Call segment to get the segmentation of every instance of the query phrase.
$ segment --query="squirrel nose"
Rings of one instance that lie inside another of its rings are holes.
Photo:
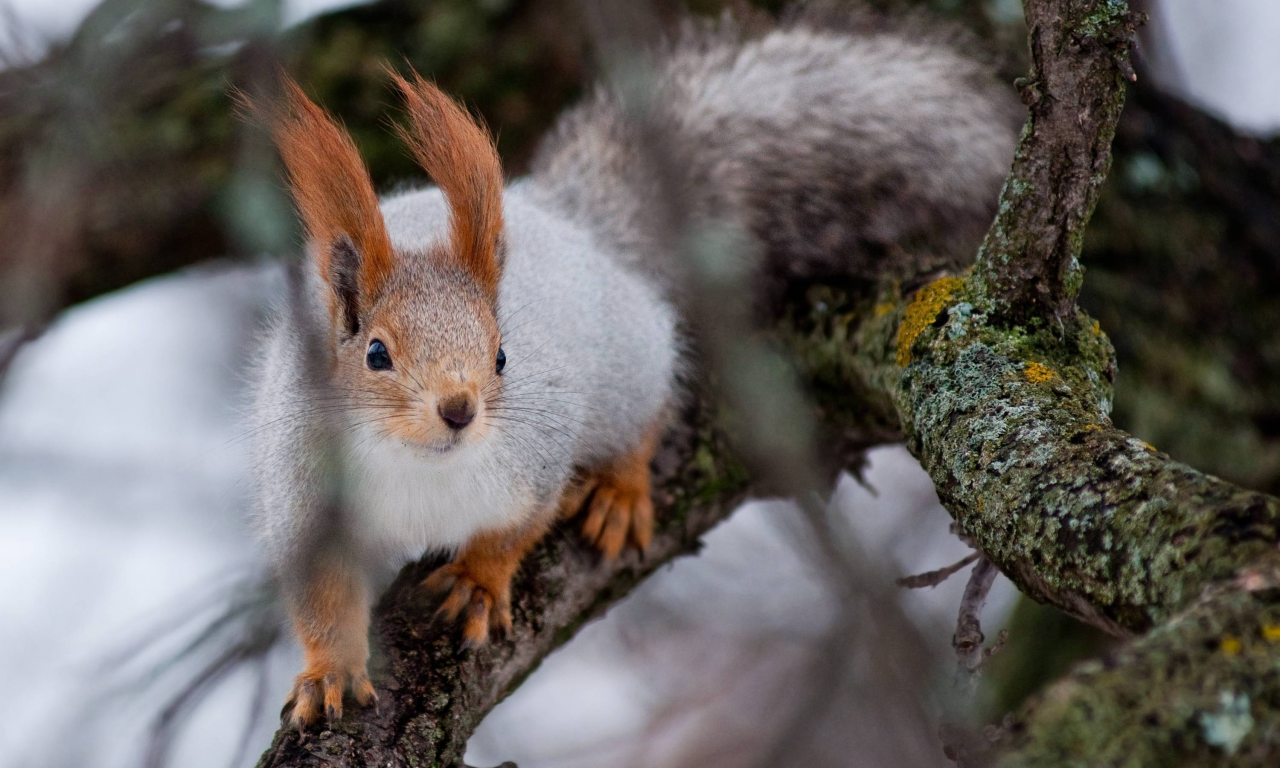
[[[471,423],[475,415],[475,408],[470,398],[464,395],[455,395],[441,402],[437,409],[440,416],[451,429],[457,431],[461,430]]]

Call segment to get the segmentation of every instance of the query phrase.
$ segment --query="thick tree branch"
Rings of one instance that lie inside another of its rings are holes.
[[[1003,765],[1030,768],[1057,768],[1065,764],[1097,766],[1271,766],[1280,764],[1280,686],[1275,665],[1280,652],[1280,558],[1273,554],[1233,579],[1210,587],[1186,609],[1147,635],[1096,661],[1082,665],[1036,698],[1011,724]]]
[[[1005,765],[1060,765],[1065,758],[1089,765],[1203,765],[1208,758],[1238,764],[1272,764],[1280,750],[1274,702],[1280,699],[1277,675],[1276,572],[1280,501],[1197,472],[1111,427],[1108,419],[1113,352],[1098,326],[1074,307],[1081,239],[1109,161],[1109,148],[1123,94],[1120,77],[1130,71],[1123,61],[1098,61],[1098,50],[1119,42],[1123,55],[1132,24],[1123,2],[1026,1],[1037,78],[1049,87],[1029,91],[1032,110],[997,217],[971,277],[934,281],[888,321],[866,323],[858,332],[854,364],[868,382],[890,392],[908,440],[964,533],[1029,594],[1121,635],[1156,628],[1126,649],[1105,676],[1082,672],[1024,712]],[[1045,98],[1069,106],[1075,125],[1038,109]],[[1075,76],[1055,82],[1054,71]],[[1256,729],[1257,702],[1264,727]]]
[[[866,387],[882,386],[891,393],[911,449],[931,475],[940,497],[967,536],[1028,594],[1119,635],[1141,632],[1182,608],[1208,584],[1227,577],[1277,544],[1280,500],[1244,490],[1179,463],[1112,426],[1108,419],[1110,346],[1096,325],[1081,315],[1063,325],[1068,337],[1060,343],[1057,329],[993,328],[981,306],[981,296],[962,278],[943,278],[885,317],[865,323],[853,334],[855,352],[841,364],[860,371]],[[838,314],[824,308],[809,318],[832,334],[849,333]],[[922,325],[919,335],[909,345],[905,337]],[[899,366],[904,348],[909,359],[905,369]]]

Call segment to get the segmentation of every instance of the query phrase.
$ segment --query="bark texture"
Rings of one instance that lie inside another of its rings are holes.
[[[1070,766],[1269,766],[1280,764],[1280,678],[1276,663],[1280,655],[1280,571],[1275,553],[1233,578],[1207,589],[1190,606],[1141,638],[1095,662],[1082,664],[1039,697],[1011,723],[1004,765],[1030,768]]]
[[[1079,259],[1084,228],[1092,214],[1111,164],[1111,144],[1124,101],[1124,80],[1133,78],[1128,60],[1135,22],[1124,0],[1069,0],[1057,3],[1028,2],[1024,4],[1032,62],[1031,74],[1018,82],[1030,113],[995,220],[980,251],[975,278],[981,281],[1007,321],[1021,323],[1037,318],[1071,319],[1083,276]]]

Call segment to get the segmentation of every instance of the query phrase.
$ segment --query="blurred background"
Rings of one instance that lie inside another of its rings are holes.
[[[382,191],[421,177],[386,127],[395,103],[380,72],[383,61],[406,61],[481,112],[495,130],[510,175],[518,175],[555,114],[582,94],[594,68],[585,25],[569,0],[219,0],[0,0],[0,581],[0,676],[12,689],[0,702],[0,752],[12,766],[252,765],[276,728],[275,711],[301,661],[291,638],[276,634],[277,607],[255,587],[262,571],[248,528],[243,382],[246,347],[284,280],[275,257],[296,252],[296,231],[263,138],[233,119],[227,86],[252,87],[282,60],[314,98],[344,119]],[[1085,304],[1112,337],[1120,359],[1114,418],[1120,426],[1191,464],[1252,488],[1280,493],[1280,144],[1280,6],[1271,0],[1144,3],[1153,20],[1142,32],[1140,77],[1117,135],[1115,165],[1086,243]],[[704,551],[668,566],[548,660],[485,720],[471,741],[467,763],[484,766],[512,759],[521,766],[752,766],[800,735],[812,765],[947,765],[937,744],[903,745],[893,730],[877,654],[838,643],[847,629],[829,574],[819,572],[797,508],[780,501],[748,503],[707,537]],[[842,477],[825,522],[867,556],[878,583],[948,564],[966,555],[922,470],[902,448],[871,450],[860,480]],[[994,720],[1075,661],[1101,652],[1106,639],[1024,599],[999,580],[983,617],[988,636],[1006,626],[1011,638],[984,678],[983,717]],[[1024,32],[1017,0],[876,0],[892,10],[918,6],[975,30],[1009,81],[1025,71]],[[920,676],[941,676],[965,579],[964,572],[936,588],[894,593],[921,637]],[[818,684],[832,652],[849,657],[840,675]],[[694,13],[719,13],[726,1],[689,0]],[[655,4],[668,19],[686,11],[681,0]]]

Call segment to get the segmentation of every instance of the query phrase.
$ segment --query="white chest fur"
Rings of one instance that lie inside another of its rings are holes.
[[[353,515],[352,525],[354,537],[368,555],[394,565],[420,556],[426,551],[458,549],[480,530],[500,528],[520,522],[530,509],[531,494],[513,484],[510,471],[504,471],[496,442],[490,440],[443,455],[401,444],[393,440],[373,438],[366,446],[351,450],[347,463],[347,482],[344,491]],[[351,442],[359,447],[364,435]]]

